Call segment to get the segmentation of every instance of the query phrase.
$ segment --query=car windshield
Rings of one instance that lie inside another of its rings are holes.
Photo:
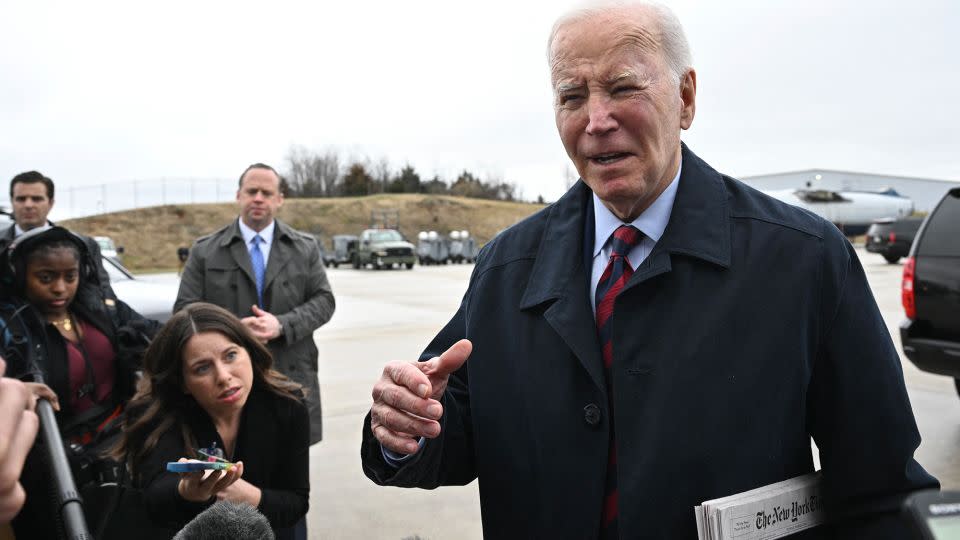
[[[111,239],[107,238],[99,237],[96,240],[101,250],[108,251],[114,251],[115,249],[114,245]]]
[[[392,230],[388,230],[384,231],[379,231],[371,233],[370,237],[372,242],[379,242],[402,241],[403,239],[399,232]]]

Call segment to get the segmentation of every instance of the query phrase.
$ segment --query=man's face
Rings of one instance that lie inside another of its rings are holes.
[[[24,231],[45,225],[48,214],[53,206],[53,200],[48,197],[46,187],[42,182],[28,183],[19,182],[14,185],[12,204],[15,223]]]
[[[695,73],[690,69],[681,81],[676,82],[660,50],[655,20],[648,14],[634,10],[627,13],[599,15],[568,23],[560,29],[551,45],[551,68],[555,97],[556,122],[564,147],[584,181],[614,214],[626,222],[634,219],[655,200],[675,176],[680,161],[680,131],[689,127],[693,120],[695,91]],[[637,27],[654,30],[637,32]]]
[[[240,206],[241,218],[246,225],[257,231],[262,230],[272,222],[276,213],[283,204],[283,197],[279,189],[279,178],[271,170],[255,168],[248,171],[244,176],[240,188],[237,193],[237,200]]]

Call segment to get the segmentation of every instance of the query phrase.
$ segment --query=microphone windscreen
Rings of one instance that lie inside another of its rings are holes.
[[[275,536],[268,520],[255,508],[247,504],[227,501],[219,501],[199,514],[174,536],[173,540],[274,540]]]

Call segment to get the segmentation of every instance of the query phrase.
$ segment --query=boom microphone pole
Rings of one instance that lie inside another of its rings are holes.
[[[56,491],[56,501],[66,536],[67,540],[94,540],[88,530],[83,510],[81,498],[77,490],[52,406],[46,399],[39,399],[36,408],[40,421],[40,426]],[[38,375],[35,382],[42,382],[42,377]]]
[[[40,430],[46,449],[46,456],[50,466],[50,471],[56,491],[56,503],[67,540],[94,540],[89,532],[83,510],[82,500],[76,487],[52,404],[47,399],[38,399],[36,409],[40,422]],[[44,384],[44,376],[33,354],[33,347],[28,337],[15,335],[14,341],[26,340],[33,382]],[[26,326],[20,314],[30,304],[26,304],[14,311],[9,319],[17,318],[25,330]]]

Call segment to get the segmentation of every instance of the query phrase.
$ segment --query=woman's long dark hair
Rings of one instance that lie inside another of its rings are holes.
[[[254,375],[253,386],[293,400],[301,400],[302,392],[300,386],[272,368],[273,360],[270,353],[233,314],[220,307],[207,303],[192,303],[177,313],[161,328],[144,355],[144,372],[136,393],[127,407],[129,417],[125,420],[123,438],[110,452],[111,457],[127,464],[137,480],[139,473],[138,469],[143,460],[156,445],[161,436],[171,429],[180,429],[188,456],[196,452],[196,440],[185,419],[199,407],[193,397],[184,393],[183,352],[189,338],[201,333],[216,332],[245,349],[250,357]]]

